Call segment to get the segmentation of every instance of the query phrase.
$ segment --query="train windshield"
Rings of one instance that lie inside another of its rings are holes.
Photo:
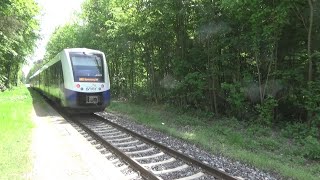
[[[102,55],[98,54],[96,55],[76,54],[70,54],[71,63],[73,68],[74,81],[77,82],[104,82],[103,59]]]

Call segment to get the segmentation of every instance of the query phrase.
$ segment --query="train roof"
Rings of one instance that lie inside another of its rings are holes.
[[[69,52],[81,52],[90,54],[91,53],[104,53],[101,51],[92,49],[84,48],[67,48],[69,49],[64,49],[63,51],[71,53]]]
[[[86,54],[97,53],[103,53],[102,51],[86,48],[68,48],[64,49],[57,54],[54,58],[50,60],[45,64],[29,78],[31,79],[39,74],[44,70],[51,66],[53,64],[57,62],[58,60],[59,62],[59,58],[56,58],[62,53],[66,53],[66,54],[71,52],[80,53],[78,52],[82,53],[81,52]]]
[[[40,69],[37,71],[31,76],[30,77],[29,79],[31,79],[36,76],[41,72]]]

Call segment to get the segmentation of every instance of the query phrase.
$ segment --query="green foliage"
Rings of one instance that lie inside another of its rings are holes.
[[[320,144],[319,140],[318,140],[315,138],[311,136],[307,136],[304,140],[303,144],[304,146],[304,156],[305,156],[311,159],[319,160],[320,158]]]
[[[316,129],[314,128],[310,128],[309,129],[308,124],[302,123],[295,123],[291,124],[286,124],[282,130],[282,135],[288,138],[294,139],[300,142],[304,140],[306,137],[310,136],[315,137],[316,135]]]
[[[317,81],[313,82],[309,82],[308,87],[308,88],[303,91],[305,101],[305,107],[307,111],[311,114],[310,115],[309,119],[315,127],[316,126],[318,125],[320,128],[320,81]]]
[[[1,78],[6,87],[18,85],[19,81],[19,75],[18,73],[25,59],[33,50],[35,46],[35,42],[38,37],[39,24],[39,20],[35,18],[39,12],[39,8],[34,0],[7,0],[1,1],[0,16],[0,77],[6,77],[6,79]]]
[[[283,179],[318,179],[320,165],[317,159],[310,156],[316,157],[320,146],[316,139],[308,137],[304,138],[305,144],[295,143],[291,141],[277,130],[272,131],[272,129],[245,121],[239,121],[234,118],[212,118],[204,117],[204,119],[188,115],[196,113],[192,111],[185,113],[171,107],[167,109],[165,107],[157,105],[138,105],[134,103],[115,101],[110,106],[111,110],[129,116],[129,120],[136,121],[140,124],[144,124],[153,128],[204,147],[210,151],[216,154],[228,156],[232,159],[236,159],[262,169],[279,173]],[[313,159],[316,161],[309,161]]]
[[[271,127],[282,121],[296,122],[300,121],[311,122],[316,126],[319,120],[319,86],[316,80],[319,75],[318,50],[320,46],[319,23],[313,23],[313,28],[311,53],[314,61],[314,82],[307,85],[307,67],[308,62],[307,51],[307,27],[309,19],[309,6],[307,1],[291,0],[277,0],[273,1],[257,0],[252,1],[244,0],[235,1],[231,0],[218,0],[214,2],[207,0],[188,1],[184,0],[150,0],[146,1],[122,0],[86,0],[82,7],[82,11],[77,20],[56,29],[47,46],[46,60],[50,59],[63,48],[72,47],[84,47],[102,50],[107,54],[113,97],[173,104],[187,110],[192,109],[202,110],[209,114],[234,116],[239,119],[252,120],[256,123]],[[316,1],[314,5],[315,22],[320,22],[320,2]]]
[[[188,105],[193,107],[194,108],[199,108],[199,99],[205,98],[203,96],[203,92],[205,84],[203,75],[202,74],[198,72],[193,72],[195,73],[190,73],[186,75],[180,84],[179,83],[178,91],[183,91],[188,93],[184,94],[180,94],[182,95],[180,96],[186,100]]]
[[[230,84],[226,83],[222,83],[221,86],[222,89],[226,91],[226,99],[229,104],[228,113],[231,115],[235,115],[238,117],[242,117],[243,114],[248,113],[247,108],[248,110],[248,108],[245,103],[245,96],[243,88],[242,88],[240,83],[236,83]]]
[[[66,48],[75,48],[80,46],[78,40],[82,34],[79,31],[78,25],[74,24],[67,24],[62,27],[57,28],[50,38],[48,43],[46,47],[45,61],[47,61],[53,58],[54,58],[55,55],[61,51]]]
[[[308,158],[309,159],[319,160],[320,150],[320,143],[318,139],[316,138],[317,136],[317,128],[315,127],[309,128],[309,124],[298,123],[294,123],[296,124],[286,124],[282,130],[281,129],[281,134],[285,137],[291,139],[292,143],[298,145],[298,148],[296,148],[288,153],[288,154],[292,154],[304,156]]]
[[[275,107],[279,106],[278,105],[278,101],[271,97],[269,97],[262,103],[264,104],[258,104],[257,103],[256,108],[258,112],[258,116],[257,123],[268,126],[272,125],[274,118],[274,113]]]

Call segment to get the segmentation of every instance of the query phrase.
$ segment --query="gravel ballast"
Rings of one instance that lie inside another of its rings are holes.
[[[218,169],[241,179],[255,179],[272,180],[281,179],[281,178],[271,174],[245,164],[230,159],[219,155],[213,155],[206,151],[200,148],[195,145],[176,138],[163,133],[152,129],[144,125],[139,124],[130,119],[126,116],[114,113],[106,112],[97,113],[97,114],[111,121],[131,130],[155,141],[187,155],[208,165],[214,167]]]

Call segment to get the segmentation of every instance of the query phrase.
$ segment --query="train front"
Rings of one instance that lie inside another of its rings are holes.
[[[108,70],[106,61],[104,53],[94,50],[84,49],[80,49],[70,49],[65,51],[66,61],[62,61],[62,65],[64,74],[64,84],[65,88],[64,90],[65,102],[61,104],[63,104],[67,109],[73,113],[87,113],[103,111],[110,103],[110,84]]]

